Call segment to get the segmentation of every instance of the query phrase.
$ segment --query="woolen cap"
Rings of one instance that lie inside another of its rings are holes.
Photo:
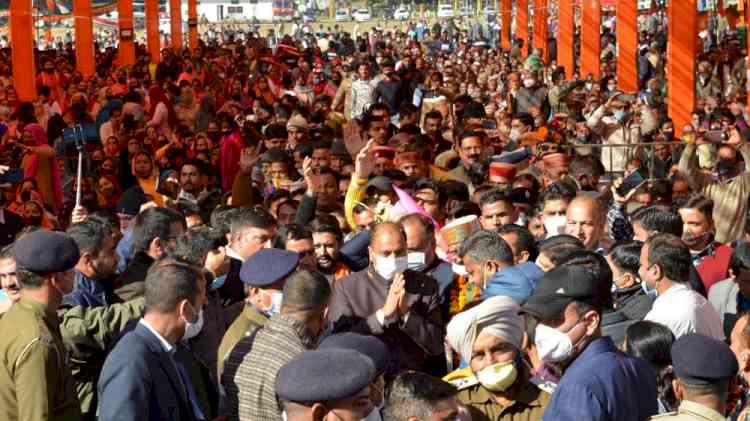
[[[739,369],[736,357],[728,345],[722,341],[700,334],[690,333],[682,336],[673,343],[671,351],[673,369],[678,378],[687,379],[695,379],[705,381],[716,381],[730,378],[736,375]]]
[[[382,341],[374,336],[369,335],[365,335],[349,332],[345,332],[332,335],[324,339],[320,344],[318,349],[349,349],[357,351],[371,359],[379,375],[388,369],[391,360],[387,345]]]
[[[318,402],[327,402],[351,397],[369,385],[375,376],[375,367],[373,363],[368,357],[352,349],[342,349],[330,348],[311,351],[305,351],[298,355],[278,371],[275,382],[275,391],[279,400],[300,403],[310,404]]]
[[[24,235],[15,242],[14,249],[15,259],[17,267],[39,274],[63,272],[75,267],[80,257],[79,249],[75,241],[65,233],[43,230],[39,230]]]
[[[242,263],[240,270],[240,278],[244,284],[256,287],[262,287],[270,285],[282,280],[292,273],[296,269],[300,259],[300,255],[296,252],[272,248],[263,248],[255,253]]]

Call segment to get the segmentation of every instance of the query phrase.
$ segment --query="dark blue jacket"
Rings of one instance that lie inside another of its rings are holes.
[[[86,276],[76,270],[75,273],[75,284],[73,292],[64,296],[63,302],[67,305],[73,306],[92,307],[102,307],[119,301],[115,296],[111,288],[104,285],[109,285],[109,282],[104,283]]]
[[[159,340],[148,328],[139,323],[134,330],[124,335],[106,359],[98,384],[99,408],[99,419],[111,421],[141,421],[174,420],[195,421],[195,416],[172,355],[164,350]]]
[[[510,297],[520,304],[524,303],[534,291],[537,282],[544,273],[537,265],[533,263],[526,262],[518,265],[506,268],[496,273],[488,283],[482,293],[483,299],[501,295]]]
[[[543,421],[592,421],[596,420],[619,421],[642,421],[658,413],[657,397],[656,374],[647,361],[626,355],[617,349],[609,337],[595,339],[573,362],[565,372],[543,416]]]

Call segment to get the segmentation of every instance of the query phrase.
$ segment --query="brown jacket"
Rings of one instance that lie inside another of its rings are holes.
[[[437,356],[444,352],[443,341],[445,329],[438,303],[439,299],[438,295],[424,296],[408,295],[407,300],[410,309],[408,316],[384,326],[377,319],[376,312],[382,308],[385,302],[390,282],[377,275],[371,267],[340,280],[336,285],[329,310],[329,318],[334,324],[334,332],[349,331],[376,336],[387,344],[399,369],[420,369],[428,356]]]

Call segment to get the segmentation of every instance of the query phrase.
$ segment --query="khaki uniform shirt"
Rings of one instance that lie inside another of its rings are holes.
[[[252,306],[246,304],[243,310],[240,314],[229,327],[224,335],[218,350],[217,367],[218,378],[220,379],[223,371],[224,363],[232,350],[239,341],[255,329],[264,325],[268,318],[259,312]]]
[[[460,390],[457,396],[461,402],[467,406],[473,421],[531,421],[540,420],[551,398],[550,394],[539,389],[527,381],[522,387],[516,400],[504,407],[497,403],[492,393],[479,384]]]
[[[67,357],[60,332],[57,314],[48,312],[42,304],[26,299],[20,299],[0,320],[0,389],[0,420],[79,420],[81,416]]]
[[[688,401],[682,401],[677,411],[651,417],[650,420],[669,421],[726,421],[727,418],[723,416],[714,410],[700,404]]]

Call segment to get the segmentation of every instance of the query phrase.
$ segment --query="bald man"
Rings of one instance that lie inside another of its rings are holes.
[[[406,236],[401,225],[385,221],[373,227],[371,244],[369,249],[370,267],[337,281],[329,311],[329,320],[334,323],[334,331],[349,331],[376,336],[387,344],[399,369],[423,370],[426,358],[444,353],[443,340],[445,332],[439,307],[439,293],[421,295],[411,294],[406,291],[406,283],[403,273],[407,266],[407,249]]]
[[[568,206],[566,212],[566,218],[565,233],[573,236],[579,239],[588,250],[599,250],[603,248],[601,242],[605,229],[605,217],[601,205],[595,198],[588,196],[577,196]]]

